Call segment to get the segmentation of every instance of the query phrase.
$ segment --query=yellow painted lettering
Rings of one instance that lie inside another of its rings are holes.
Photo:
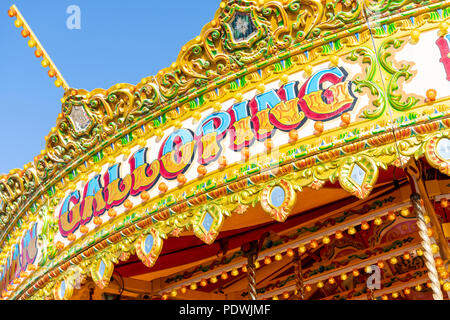
[[[259,126],[258,131],[257,130],[258,135],[264,135],[271,132],[274,128],[274,126],[270,123],[269,118],[270,109],[266,109],[257,113],[256,116],[257,117],[259,122]]]
[[[155,183],[160,171],[160,163],[157,159],[150,164],[151,175],[148,177],[147,172],[148,165],[143,165],[135,169],[132,174],[133,181],[132,194],[136,194],[144,190],[146,190]]]
[[[299,112],[298,103],[299,98],[295,98],[286,102],[282,102],[276,105],[274,108],[270,109],[270,113],[277,121],[279,123],[284,126],[294,126],[298,124],[303,120],[305,116],[303,112]]]
[[[216,157],[219,152],[220,152],[220,148],[217,142],[217,132],[213,132],[202,136],[201,140],[202,146],[202,159],[208,160],[208,159]]]
[[[254,134],[251,128],[250,122],[251,118],[250,117],[246,117],[234,123],[233,126],[235,130],[235,134],[234,145],[239,146],[245,143],[250,141],[254,138]]]
[[[107,199],[107,204],[109,208],[117,203],[118,203],[122,202],[129,193],[131,189],[132,183],[132,179],[130,174],[128,174],[121,180],[122,179],[117,179],[109,183],[107,187],[106,188],[108,196]]]

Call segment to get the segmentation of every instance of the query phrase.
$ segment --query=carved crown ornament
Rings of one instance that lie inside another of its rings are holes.
[[[124,254],[136,252],[146,265],[151,266],[155,263],[165,239],[189,229],[206,243],[213,243],[225,218],[233,214],[242,214],[251,206],[261,203],[263,210],[276,221],[284,221],[295,203],[296,193],[304,187],[321,188],[326,181],[337,182],[346,190],[360,199],[367,197],[376,182],[379,170],[391,165],[401,166],[411,157],[424,157],[435,167],[448,175],[449,98],[431,100],[420,94],[405,94],[399,86],[415,77],[413,62],[395,61],[395,50],[404,48],[413,37],[413,31],[443,30],[450,17],[450,1],[372,1],[368,0],[306,1],[297,0],[257,1],[230,0],[222,2],[213,20],[204,27],[200,35],[182,47],[176,63],[135,85],[118,84],[106,90],[68,89],[62,100],[62,109],[55,126],[46,138],[46,147],[34,162],[0,177],[0,240],[6,253],[11,248],[11,244],[21,236],[24,225],[28,227],[37,219],[43,219],[46,230],[58,230],[55,210],[79,182],[88,180],[89,173],[99,173],[104,164],[115,165],[121,155],[128,160],[132,146],[144,146],[150,137],[160,141],[169,127],[181,128],[181,122],[191,117],[198,122],[204,110],[213,109],[219,112],[221,102],[231,99],[242,101],[243,95],[250,90],[264,91],[264,83],[277,80],[286,87],[290,73],[302,71],[310,77],[316,64],[329,62],[331,71],[342,80],[348,75],[337,66],[341,61],[360,65],[361,72],[346,83],[348,106],[360,95],[366,95],[369,107],[361,113],[359,123],[349,123],[347,117],[336,112],[335,118],[342,119],[342,127],[328,132],[316,120],[315,134],[302,140],[289,131],[289,143],[279,149],[282,156],[274,169],[268,159],[254,160],[241,149],[245,170],[237,165],[227,166],[225,160],[219,159],[220,171],[207,174],[205,166],[197,168],[199,176],[194,182],[177,178],[178,187],[172,189],[163,184],[157,185],[162,195],[147,200],[140,194],[145,204],[122,203],[124,207],[131,206],[121,220],[128,238],[126,244],[121,236],[99,260],[92,254],[82,253],[82,248],[97,243],[91,237],[72,241],[78,245],[58,249],[52,231],[40,240],[48,245],[41,261],[42,275],[56,266],[65,266],[68,260],[86,264],[99,285],[104,286],[112,267],[111,262],[122,258]],[[64,284],[52,287],[55,295],[65,299],[71,291],[71,285],[65,274]],[[24,284],[17,296],[31,295],[43,286],[34,282],[33,286]],[[100,239],[110,239],[118,226],[110,222],[101,232]],[[113,205],[108,203],[106,212],[114,222],[116,217]],[[94,213],[93,222],[101,227],[103,213]],[[287,102],[273,112],[272,117],[290,108]],[[304,123],[304,113],[288,120]],[[372,35],[379,43],[378,51],[370,45]],[[203,184],[201,189],[191,193],[194,183]],[[394,110],[395,122],[388,116],[387,109]],[[77,260],[80,254],[92,257],[82,262]],[[51,281],[63,276],[64,272],[56,272]],[[369,32],[368,21],[373,24],[374,35]],[[317,116],[322,110],[316,110],[306,116]],[[331,99],[326,91],[321,100]],[[387,80],[382,85],[379,73]],[[108,169],[109,179],[114,172]],[[130,189],[138,195],[142,191]]]

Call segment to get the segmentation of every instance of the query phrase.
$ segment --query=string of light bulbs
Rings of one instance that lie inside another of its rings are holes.
[[[316,235],[312,235],[280,246],[276,248],[271,248],[261,252],[264,257],[259,259],[255,264],[258,270],[262,262],[270,260],[281,261],[283,253],[292,258],[294,254],[293,248],[298,248],[300,254],[307,253],[306,245],[313,249],[318,248],[320,240],[324,244],[330,243],[332,234],[338,240],[344,237],[344,232],[354,236],[357,232],[356,228],[360,225],[362,230],[365,231],[369,229],[371,220],[375,226],[381,225],[385,216],[387,220],[394,221],[397,216],[397,212],[403,216],[408,216],[410,212],[411,201],[407,201],[385,209],[378,210],[364,217],[361,217],[348,222],[336,225],[323,231]],[[192,283],[200,283],[203,279],[207,279],[221,276],[225,273],[231,272],[231,275],[235,276],[239,274],[238,268],[242,268],[246,269],[246,259],[243,259],[231,265],[210,271],[205,274],[197,276],[159,290],[156,294],[163,295],[183,287],[190,287]]]

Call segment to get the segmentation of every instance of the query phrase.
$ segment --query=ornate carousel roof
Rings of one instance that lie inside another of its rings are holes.
[[[195,236],[206,244],[213,244],[220,232],[231,232],[254,225],[284,222],[289,218],[300,219],[308,211],[310,222],[315,220],[314,209],[334,201],[362,201],[382,187],[378,178],[385,170],[404,167],[412,159],[424,159],[443,174],[449,175],[450,122],[449,115],[450,37],[447,33],[450,14],[450,1],[374,1],[370,0],[304,1],[299,0],[257,1],[230,0],[221,2],[219,10],[197,37],[182,47],[176,62],[137,84],[118,84],[108,89],[87,90],[67,88],[62,99],[62,110],[46,140],[46,148],[22,169],[15,169],[0,177],[0,267],[3,296],[12,299],[42,298],[52,295],[73,273],[89,274],[100,287],[107,287],[115,264],[135,253],[146,267],[153,267],[168,238]],[[411,239],[402,243],[414,250],[419,242]],[[409,205],[402,199],[397,211]],[[331,216],[343,224],[336,211]],[[310,261],[311,273],[316,266]],[[345,191],[353,196],[348,200]]]

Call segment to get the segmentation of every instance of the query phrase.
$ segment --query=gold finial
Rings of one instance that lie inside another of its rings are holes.
[[[36,36],[33,32],[20,12],[16,6],[12,5],[8,11],[8,14],[11,18],[16,17],[15,25],[17,28],[24,27],[21,33],[24,38],[29,38],[28,44],[30,48],[36,47],[35,56],[38,58],[43,58],[41,63],[44,68],[48,67],[51,69],[47,72],[50,78],[57,77],[54,84],[58,87],[62,86],[66,92],[69,88],[69,86],[41,44]]]

